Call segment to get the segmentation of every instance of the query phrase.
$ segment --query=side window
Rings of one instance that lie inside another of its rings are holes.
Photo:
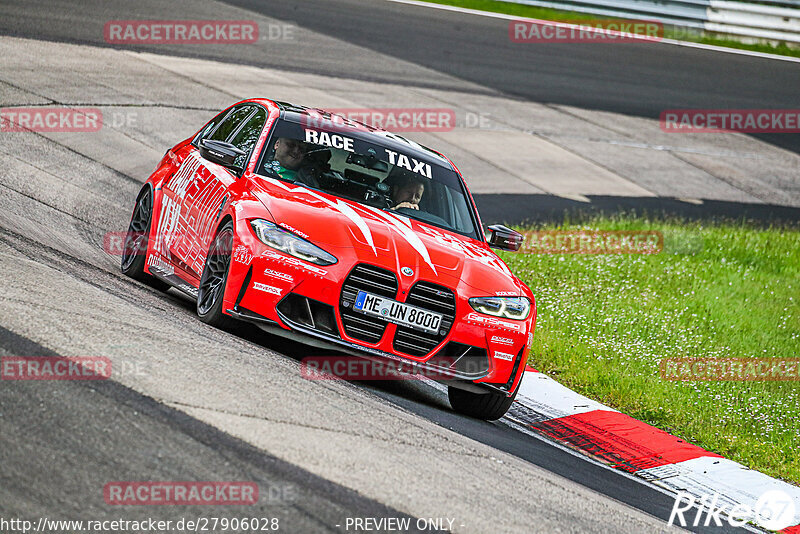
[[[230,135],[253,110],[253,106],[243,106],[232,111],[219,126],[209,139],[219,141],[227,141]]]
[[[258,108],[257,112],[247,121],[230,142],[239,149],[243,150],[247,154],[237,157],[234,163],[238,168],[243,168],[249,155],[256,143],[261,133],[263,127],[266,121],[266,113],[262,108]]]
[[[195,145],[202,139],[208,136],[221,121],[228,115],[229,111],[227,110],[220,113],[209,122],[197,135],[193,141]]]

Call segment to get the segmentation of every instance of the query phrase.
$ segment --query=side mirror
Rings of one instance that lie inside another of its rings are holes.
[[[228,142],[204,139],[199,142],[199,150],[202,157],[210,161],[229,168],[234,168],[234,162],[238,156],[246,155],[246,153]]]
[[[493,225],[488,227],[489,233],[488,243],[490,247],[506,250],[517,251],[521,248],[523,241],[523,235],[513,230],[502,225]]]

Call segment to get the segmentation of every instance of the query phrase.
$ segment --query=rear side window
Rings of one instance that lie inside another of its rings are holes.
[[[243,120],[245,120],[254,109],[254,106],[243,106],[232,111],[217,128],[208,139],[219,141],[227,141],[229,137],[237,128]]]
[[[243,168],[261,133],[263,127],[266,121],[266,111],[258,107],[256,113],[253,114],[229,142],[246,153],[246,155],[238,156],[234,163],[238,168]]]

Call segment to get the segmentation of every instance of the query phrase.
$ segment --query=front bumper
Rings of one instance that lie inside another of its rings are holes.
[[[509,395],[516,389],[524,369],[533,318],[522,321],[501,320],[475,313],[462,295],[470,291],[462,287],[455,287],[452,291],[455,300],[452,322],[444,336],[436,340],[424,354],[413,355],[397,349],[398,326],[390,323],[374,343],[353,337],[343,321],[346,282],[356,266],[361,265],[356,258],[348,262],[344,251],[331,251],[341,259],[338,264],[326,267],[315,266],[270,249],[234,254],[224,304],[227,313],[236,318],[254,323],[266,331],[325,349],[336,350],[359,356],[400,362],[411,371],[439,377],[452,385],[469,389],[476,383],[483,391],[494,390]],[[406,280],[402,276],[398,277],[397,297],[407,297],[415,284],[422,280]],[[320,319],[316,309],[329,309],[331,319]],[[308,305],[308,314],[295,310]],[[479,365],[481,351],[486,365]],[[435,281],[423,281],[430,286]]]
[[[509,380],[503,384],[496,384],[484,382],[476,383],[476,377],[468,373],[463,373],[446,366],[437,365],[429,360],[423,362],[411,360],[405,357],[357,344],[303,325],[284,318],[284,323],[288,325],[289,329],[276,322],[245,309],[227,309],[228,314],[237,319],[255,324],[268,333],[287,338],[325,350],[334,350],[379,362],[389,360],[400,363],[397,368],[409,374],[420,375],[461,388],[477,392],[491,390],[510,396],[518,384],[524,368],[523,353],[519,354]]]

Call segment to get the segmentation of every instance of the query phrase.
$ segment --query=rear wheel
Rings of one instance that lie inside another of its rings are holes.
[[[233,319],[223,313],[223,300],[231,259],[233,240],[233,224],[229,221],[219,231],[211,244],[199,285],[197,303],[197,313],[201,321],[216,327],[228,327],[235,323]]]
[[[136,203],[124,244],[121,262],[121,271],[126,275],[142,282],[158,290],[165,291],[169,288],[169,284],[157,279],[144,271],[148,244],[148,238],[150,231],[152,219],[153,197],[152,189],[146,186],[140,194]]]
[[[454,410],[459,413],[480,419],[489,420],[495,420],[500,418],[508,411],[516,396],[516,391],[509,397],[502,393],[498,392],[490,391],[486,393],[477,393],[456,388],[448,385],[448,397],[451,405]]]

